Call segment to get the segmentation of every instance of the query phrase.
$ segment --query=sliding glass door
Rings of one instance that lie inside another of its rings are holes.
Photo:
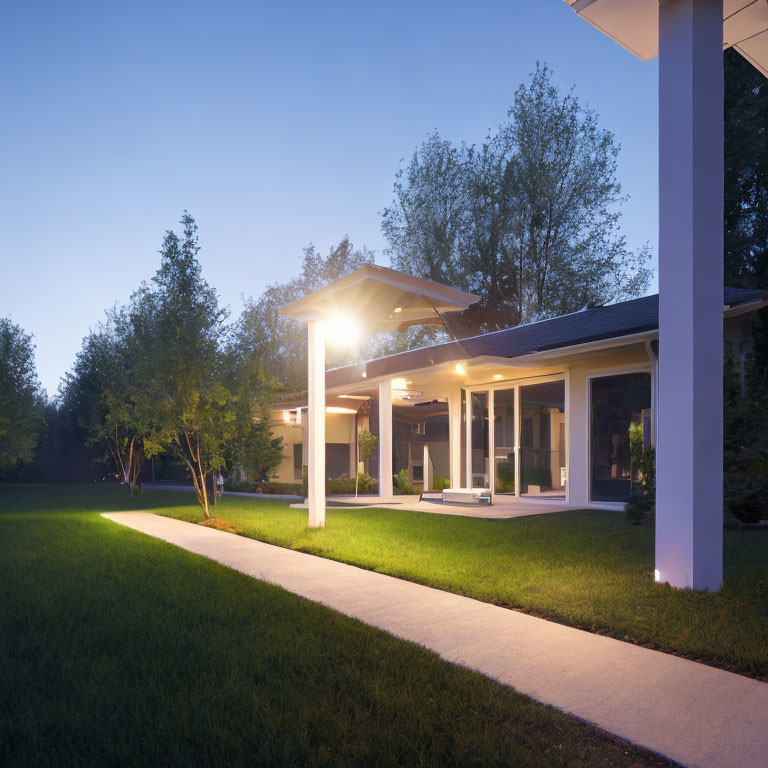
[[[493,493],[518,496],[563,498],[566,493],[566,445],[565,382],[563,378],[527,384],[519,383],[467,390],[467,442],[466,449],[467,483],[470,488],[490,488]]]
[[[564,496],[566,488],[565,415],[565,384],[563,380],[520,386],[520,464],[521,494],[528,496],[544,496],[555,497]]]
[[[470,480],[469,487],[474,488],[490,488],[489,437],[489,392],[484,392],[472,392],[468,401],[471,411],[470,447],[468,461]]]
[[[499,494],[515,494],[516,490],[516,428],[515,411],[516,387],[505,389],[498,389],[493,391],[494,426],[494,493]]]

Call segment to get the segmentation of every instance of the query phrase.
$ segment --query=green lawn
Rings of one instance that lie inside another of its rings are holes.
[[[680,592],[653,582],[653,525],[631,526],[619,512],[579,511],[506,520],[487,520],[404,511],[328,509],[326,529],[310,531],[306,528],[307,513],[280,503],[226,496],[214,514],[234,524],[242,534],[302,551],[309,552],[527,612],[573,626],[676,653],[768,680],[768,532],[736,531],[725,533],[725,586],[720,594]],[[191,521],[201,520],[200,507],[186,506],[166,510],[163,514]]]
[[[192,519],[197,513],[188,494],[150,493],[133,502],[122,489],[102,486],[0,486],[0,652],[0,763],[4,766],[315,766],[633,766],[670,765],[665,761],[627,745],[476,674],[444,662],[435,655],[276,588],[99,517],[100,511],[145,508]],[[283,508],[228,500],[221,510],[240,520],[269,521],[297,544],[301,538],[302,517]],[[349,543],[356,517],[333,512],[329,531],[304,543],[326,547],[334,536]]]

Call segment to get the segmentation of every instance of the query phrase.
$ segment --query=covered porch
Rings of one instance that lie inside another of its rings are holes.
[[[652,331],[614,339],[507,358],[497,355],[471,355],[464,343],[453,342],[327,371],[325,399],[325,476],[328,506],[374,506],[501,518],[587,507],[622,510],[631,486],[629,431],[634,424],[648,445],[654,444],[655,360]],[[286,456],[295,458],[292,468],[297,481],[309,460],[306,399],[283,404],[275,420],[286,442]],[[369,474],[376,483],[375,494],[365,488],[357,498],[334,493],[334,482],[357,472]],[[355,449],[358,429],[369,429],[378,439],[378,454],[362,462]],[[475,490],[487,497],[481,504],[443,503],[442,489]],[[398,488],[398,477],[412,488]],[[533,324],[525,332],[539,331]]]

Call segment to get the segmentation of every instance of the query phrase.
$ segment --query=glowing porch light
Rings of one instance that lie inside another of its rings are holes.
[[[328,319],[326,326],[327,339],[332,343],[338,346],[351,346],[359,340],[361,334],[359,325],[352,316],[344,314],[335,314]]]
[[[493,379],[497,381],[502,380],[503,378],[503,374],[498,374],[498,373],[493,375]]]
[[[392,388],[396,390],[403,390],[407,389],[408,383],[405,378],[396,378],[392,380]]]
[[[394,309],[394,313],[400,313],[402,312],[402,308],[400,307],[395,307]]]
[[[352,415],[357,413],[356,409],[349,408],[338,406],[326,406],[326,413],[333,414],[345,414]]]
[[[459,363],[457,363],[454,368],[455,373],[462,376],[466,375],[466,370],[463,364]]]

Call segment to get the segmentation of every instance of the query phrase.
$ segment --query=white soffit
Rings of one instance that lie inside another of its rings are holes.
[[[580,17],[642,60],[649,60],[658,56],[658,14],[659,0],[564,0]],[[768,78],[768,0],[723,0],[723,48],[733,47]]]

